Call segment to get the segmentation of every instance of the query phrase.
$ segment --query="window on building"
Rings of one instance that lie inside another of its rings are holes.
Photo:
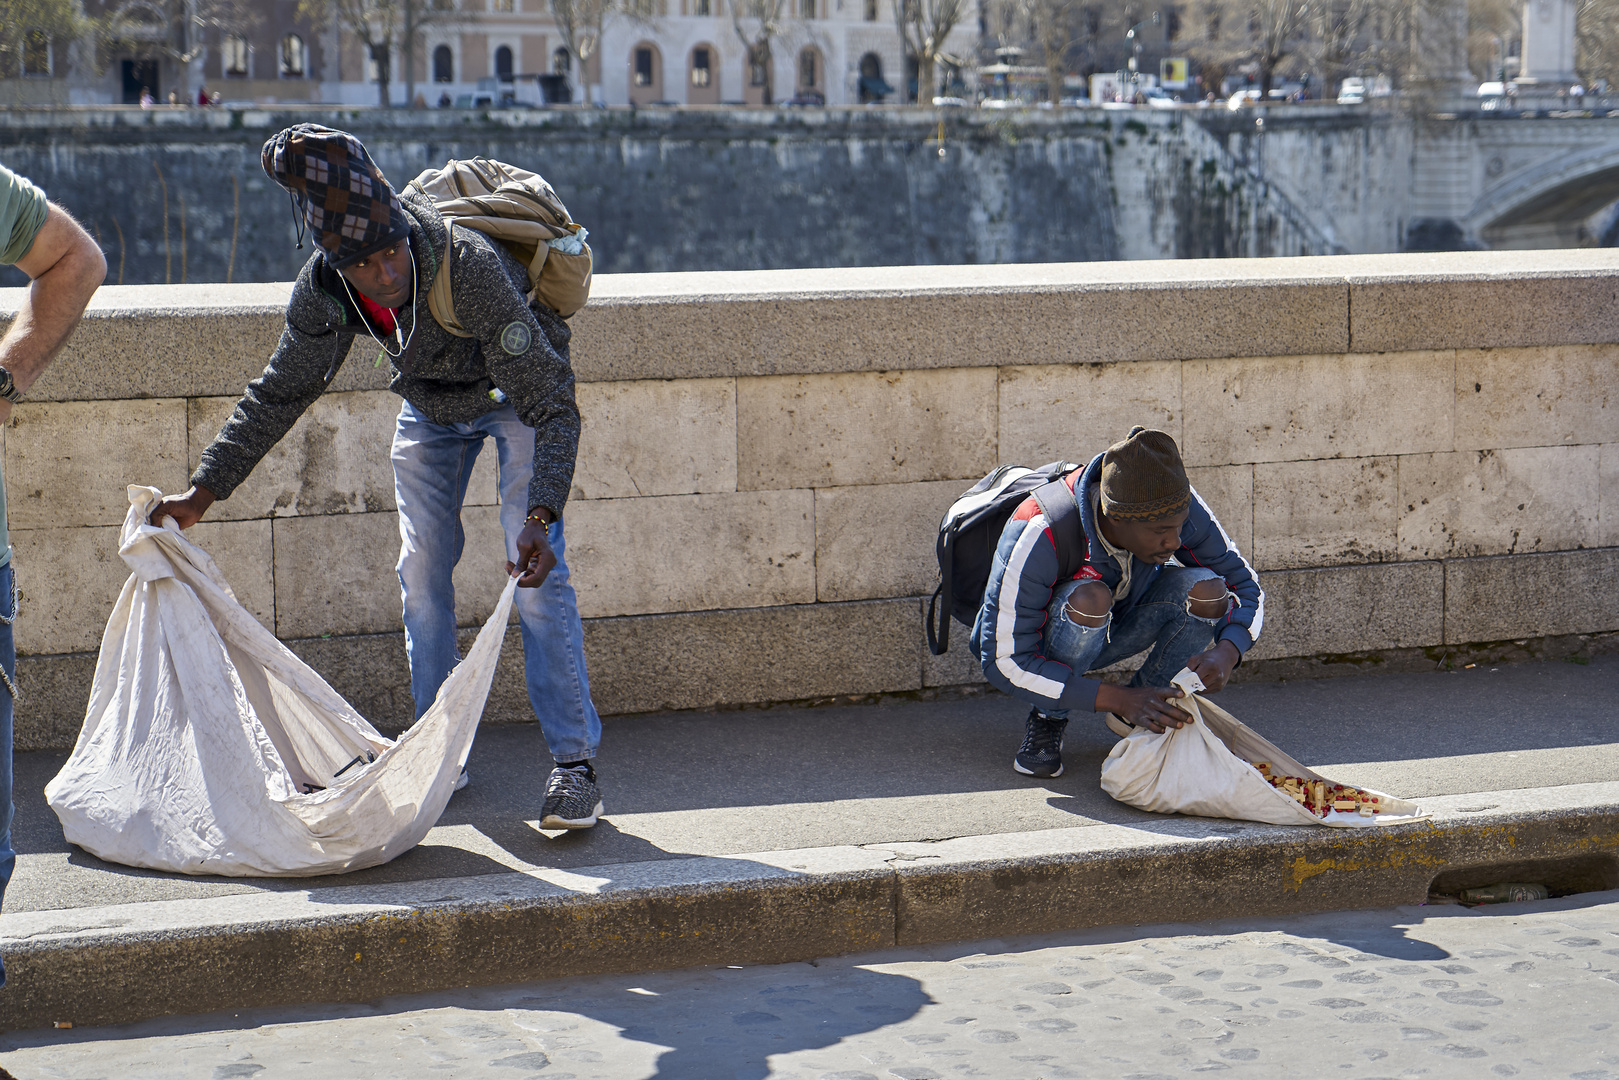
[[[280,42],[280,75],[285,78],[303,78],[306,73],[306,48],[303,39],[295,34],[287,34]]]
[[[388,69],[389,61],[386,46],[380,46],[371,50],[367,60],[367,78],[369,82],[376,83],[383,81],[384,72]]]
[[[1179,39],[1182,29],[1181,15],[1178,11],[1171,9],[1165,15],[1165,37],[1168,42],[1174,42]]]
[[[571,71],[571,55],[565,47],[559,47],[552,53],[552,70],[553,74],[566,75]]]
[[[878,19],[878,9],[877,0],[864,0],[863,13],[864,21],[871,22],[876,22]]]
[[[769,74],[767,64],[757,59],[750,59],[749,66],[750,85],[760,88],[769,84]]]
[[[508,46],[502,45],[495,50],[494,59],[495,77],[501,81],[508,82],[513,80],[513,56],[512,51]]]
[[[808,20],[816,19],[816,0],[800,0],[799,5],[799,14],[801,19]]]
[[[454,81],[453,60],[453,52],[449,46],[441,44],[434,49],[432,57],[433,65],[433,81],[437,83],[449,83]]]
[[[246,77],[248,73],[249,59],[249,47],[246,39],[238,35],[228,35],[224,38],[222,63],[225,76],[233,77]]]
[[[710,17],[713,12],[712,4],[711,0],[694,0],[693,11],[696,16],[703,17]]]
[[[693,51],[692,58],[691,82],[694,87],[705,87],[711,85],[712,78],[711,55],[709,49],[700,47]]]
[[[514,0],[491,0],[491,10],[500,13],[509,13],[515,10]]]
[[[805,49],[799,55],[799,87],[807,89],[812,89],[818,87],[818,72],[817,55],[813,49]]]
[[[654,63],[652,50],[648,47],[637,47],[634,52],[633,63],[633,73],[634,85],[643,87],[652,85]]]
[[[22,44],[22,73],[27,76],[48,76],[52,73],[51,40],[49,34],[41,30],[31,29],[24,34]]]

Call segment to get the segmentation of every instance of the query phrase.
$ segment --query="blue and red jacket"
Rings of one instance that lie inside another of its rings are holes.
[[[1030,497],[1021,504],[1003,530],[970,643],[989,682],[1000,690],[1043,709],[1094,711],[1099,682],[1043,654],[1043,637],[1060,567],[1054,535],[1036,500]],[[1244,654],[1259,636],[1264,618],[1264,594],[1252,569],[1194,488],[1175,561],[1185,567],[1205,567],[1224,579],[1237,602],[1228,613],[1218,639],[1230,641]],[[1065,478],[1076,494],[1087,550],[1081,569],[1069,579],[1096,579],[1111,589],[1118,587],[1124,570],[1101,544],[1089,495],[1099,480],[1102,458],[1099,454],[1082,470],[1076,470]],[[1115,601],[1111,610],[1116,621],[1130,611],[1154,583],[1162,567],[1135,560],[1129,594]]]

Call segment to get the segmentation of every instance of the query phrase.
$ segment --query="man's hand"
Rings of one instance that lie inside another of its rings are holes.
[[[184,494],[167,496],[155,507],[149,517],[149,524],[162,528],[163,517],[172,517],[181,530],[187,529],[198,521],[215,500],[215,494],[205,487],[193,486]]]
[[[1209,649],[1193,656],[1187,661],[1187,667],[1201,679],[1207,692],[1213,693],[1225,688],[1232,672],[1240,660],[1240,652],[1229,639],[1222,639]]]
[[[518,582],[519,588],[537,588],[543,584],[550,571],[556,566],[557,560],[549,545],[547,526],[529,519],[518,536],[517,541],[519,564],[507,562],[506,566],[508,575],[514,574],[520,567],[524,571]]]
[[[1103,682],[1098,691],[1096,710],[1112,712],[1128,722],[1159,734],[1168,728],[1179,728],[1192,721],[1192,717],[1171,702],[1182,696],[1178,687],[1122,687]]]

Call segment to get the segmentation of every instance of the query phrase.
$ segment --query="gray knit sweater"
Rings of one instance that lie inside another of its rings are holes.
[[[416,330],[411,346],[401,358],[391,360],[391,388],[437,424],[465,423],[500,407],[488,394],[495,387],[504,393],[523,423],[535,429],[534,475],[529,488],[528,509],[543,506],[561,515],[571,484],[580,427],[568,350],[570,332],[565,322],[541,304],[531,308],[525,298],[528,286],[526,269],[499,245],[475,231],[456,226],[452,287],[457,319],[475,337],[459,338],[442,329],[429,313],[426,298],[446,246],[446,225],[428,198],[408,192],[400,197],[411,223],[410,242],[417,269]],[[263,374],[250,383],[230,418],[204,453],[191,481],[226,499],[329,384],[357,340],[364,356],[380,351],[367,331],[368,319],[351,300],[341,278],[318,250],[307,262],[294,286],[283,335]],[[411,304],[396,313],[407,335],[412,323]],[[393,335],[373,326],[392,351],[399,351]]]

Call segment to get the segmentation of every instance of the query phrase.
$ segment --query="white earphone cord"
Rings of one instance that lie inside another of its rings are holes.
[[[395,353],[389,350],[385,342],[377,336],[363,316],[363,310],[354,295],[347,278],[339,272],[347,292],[356,309],[362,313],[362,324],[366,326],[368,332],[390,358],[397,359],[404,355],[414,337],[417,321],[417,305],[418,279],[413,250],[409,246],[407,237],[407,251],[410,255],[412,274],[412,324],[409,336],[400,338],[401,327],[396,316],[395,336],[400,346],[399,352]]]

